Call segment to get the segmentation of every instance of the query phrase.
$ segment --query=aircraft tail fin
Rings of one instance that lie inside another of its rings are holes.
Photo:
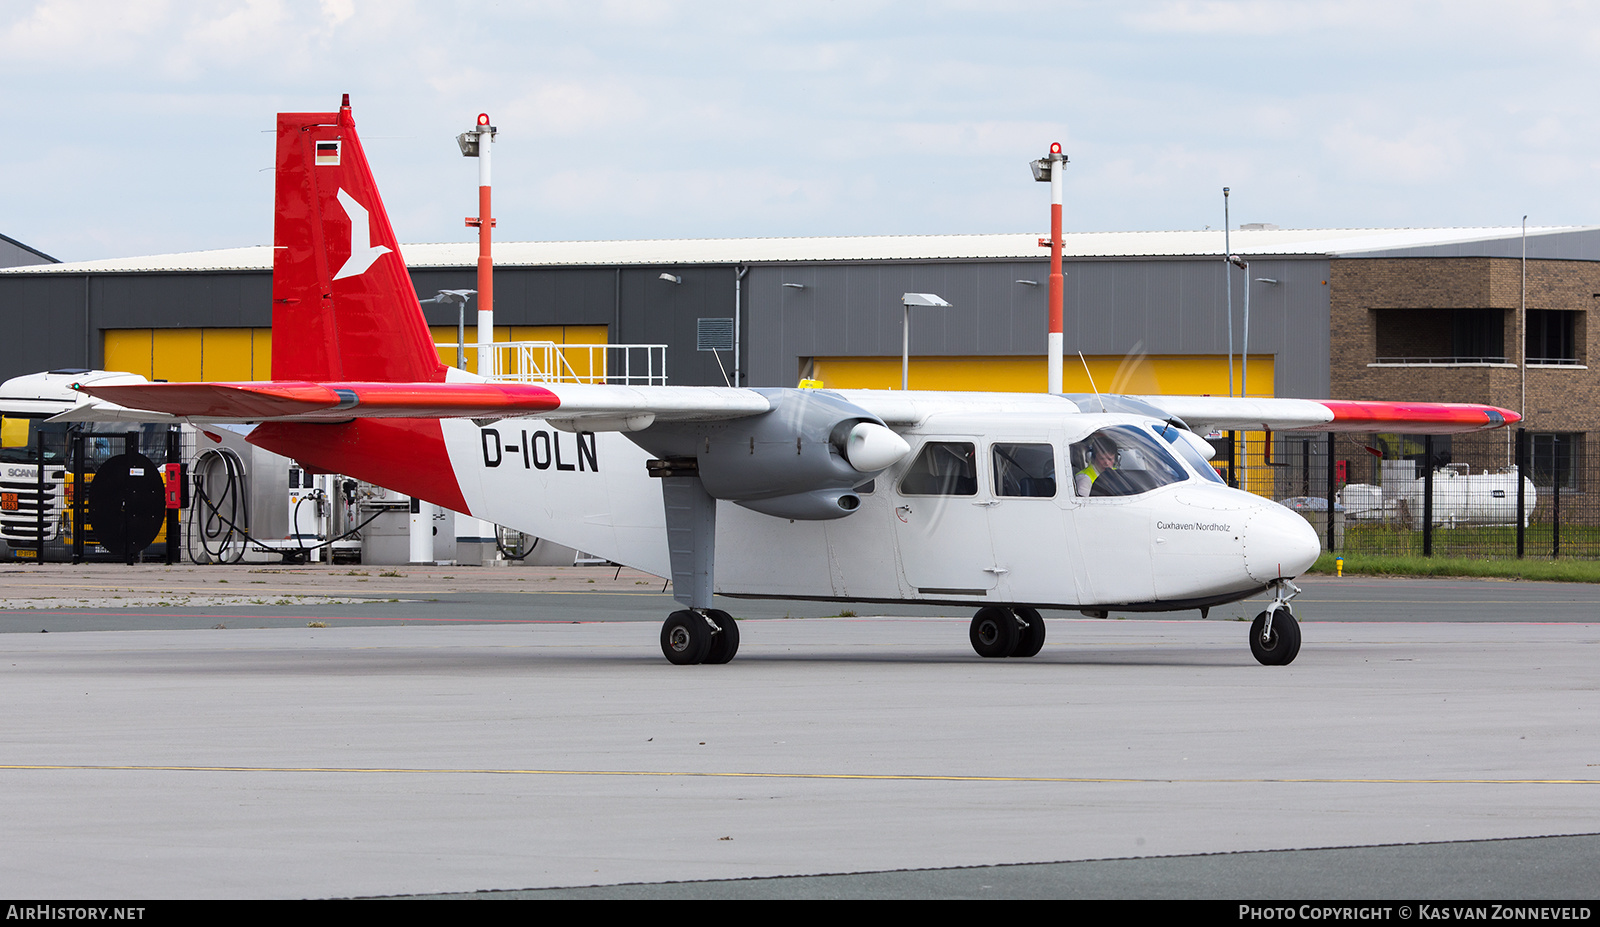
[[[279,113],[277,127],[273,284],[273,380],[338,381],[443,382],[445,376],[395,236],[356,131],[347,93],[337,113]]]

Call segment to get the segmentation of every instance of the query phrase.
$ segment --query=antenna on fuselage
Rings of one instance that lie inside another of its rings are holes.
[[[1081,351],[1078,353],[1095,396],[1100,405],[1103,414],[1107,411],[1105,407],[1103,399],[1101,398],[1086,360]]]

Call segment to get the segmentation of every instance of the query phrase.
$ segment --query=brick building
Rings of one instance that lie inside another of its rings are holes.
[[[1533,434],[1531,463],[1536,483],[1578,489],[1586,451],[1600,447],[1600,383],[1590,365],[1600,347],[1589,313],[1600,297],[1600,261],[1481,256],[1423,257],[1341,257],[1330,261],[1330,394],[1338,398],[1484,402],[1525,413],[1524,426]]]

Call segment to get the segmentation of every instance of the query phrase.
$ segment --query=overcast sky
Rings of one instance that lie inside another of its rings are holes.
[[[1059,139],[1071,158],[1066,190],[1068,230],[1220,229],[1222,185],[1233,187],[1233,220],[1296,227],[1454,226],[1600,224],[1600,6],[1580,3],[1376,2],[823,2],[459,2],[238,0],[10,0],[0,7],[0,109],[5,123],[0,232],[67,261],[269,243],[274,113],[333,110],[346,91],[401,241],[470,241],[461,217],[475,213],[476,162],[461,158],[453,139],[486,110],[501,131],[494,152],[497,237],[518,240],[1034,232],[1047,227],[1048,185],[1033,183],[1026,164]]]

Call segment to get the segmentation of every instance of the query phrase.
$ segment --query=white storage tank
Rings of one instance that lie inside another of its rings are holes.
[[[1503,471],[1472,474],[1467,464],[1452,464],[1434,471],[1432,519],[1434,525],[1447,527],[1468,526],[1514,526],[1517,521],[1517,473],[1514,467]],[[1390,497],[1403,501],[1413,529],[1420,530],[1423,522],[1424,480],[1419,478],[1389,486]],[[1537,492],[1531,480],[1523,478],[1525,495],[1524,528],[1537,500]]]

